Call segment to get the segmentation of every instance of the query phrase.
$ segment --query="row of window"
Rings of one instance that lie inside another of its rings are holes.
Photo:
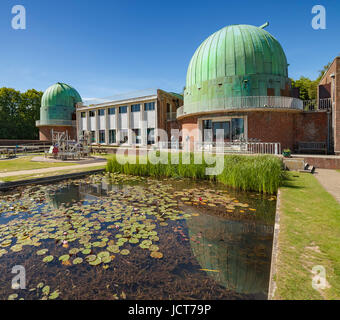
[[[133,133],[132,137],[133,141],[131,142],[134,144],[141,144],[142,142],[141,131],[140,129],[132,129]],[[128,129],[121,129],[120,132],[120,137],[119,142],[120,144],[127,143],[128,141]],[[147,130],[147,144],[153,144],[155,143],[154,136],[154,128],[150,128],[148,129]],[[109,144],[113,144],[117,143],[116,133],[116,129],[113,129],[108,131]],[[107,143],[106,142],[105,135],[105,130],[99,130],[99,136],[98,143],[103,144]],[[90,137],[91,143],[96,143],[96,138],[95,131],[91,131],[91,133]],[[83,132],[84,136],[85,132]]]
[[[145,103],[144,106],[145,111],[151,111],[155,110],[155,102],[151,102],[149,103]],[[131,112],[140,112],[140,104],[133,104],[135,105],[131,105]],[[128,106],[120,106],[119,108],[119,112],[120,114],[124,114],[128,112]],[[108,114],[110,115],[115,114],[115,110],[117,109],[113,107],[108,109]],[[98,111],[97,109],[98,115],[99,116],[104,116],[105,114],[105,109],[99,109]],[[95,111],[89,111],[89,117],[94,117],[95,115]],[[81,115],[82,119],[86,117],[86,112],[82,112]]]

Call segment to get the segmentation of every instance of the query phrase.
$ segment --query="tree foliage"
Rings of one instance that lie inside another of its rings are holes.
[[[325,72],[327,71],[331,64],[331,62],[328,63],[328,64],[324,66],[322,70],[319,70],[319,75],[316,80],[312,80],[306,77],[302,76],[297,80],[291,79],[292,83],[292,88],[298,88],[299,90],[299,98],[302,100],[312,100],[317,99],[317,95],[318,85]]]
[[[35,125],[35,121],[39,119],[41,100],[43,92],[31,89],[23,93],[14,89],[4,87],[0,89],[0,139],[39,139],[39,132]]]

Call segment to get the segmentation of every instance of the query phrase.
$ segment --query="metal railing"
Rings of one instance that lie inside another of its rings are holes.
[[[227,142],[223,143],[209,142],[195,142],[195,150],[198,151],[219,152],[228,153],[253,154],[264,154],[281,155],[281,144],[276,142],[271,143],[263,142]]]
[[[326,99],[322,99],[316,100],[318,99],[310,100],[304,100],[303,103],[303,110],[306,111],[327,111],[331,110],[332,106],[332,99],[330,98],[324,98]]]
[[[261,142],[226,142],[222,143],[210,142],[194,142],[194,151],[200,151],[222,153],[228,153],[251,154],[263,154],[280,155],[282,152],[281,148],[281,144],[276,142],[271,143]],[[191,151],[191,143],[185,144],[177,141],[173,142],[164,141],[162,142],[157,142],[152,148],[159,149],[184,150]]]
[[[46,120],[40,120],[36,121],[36,126],[48,125],[52,125],[69,126],[76,126],[76,120],[66,120],[52,119],[48,119]]]
[[[212,99],[202,100],[197,102],[187,103],[183,106],[177,109],[177,117],[187,114],[201,112],[218,111],[222,110],[253,109],[284,109],[303,110],[303,101],[299,99],[291,97],[277,96],[246,96],[242,97],[225,97]]]

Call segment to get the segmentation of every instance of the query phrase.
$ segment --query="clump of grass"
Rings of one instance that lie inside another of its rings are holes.
[[[165,164],[160,161],[157,163],[152,163],[149,158],[145,158],[137,157],[136,163],[127,162],[123,164],[115,155],[108,161],[106,171],[112,173],[122,173],[132,175],[145,176],[149,176],[157,178],[167,177],[215,180],[233,188],[245,191],[253,191],[271,194],[275,194],[285,178],[282,162],[279,158],[272,156],[265,155],[253,156],[231,155],[218,155],[214,157],[220,157],[217,162],[222,164],[221,170],[216,174],[207,174],[207,169],[211,169],[215,167],[216,163],[209,162],[213,159],[207,161],[203,156],[201,162],[195,165],[195,155],[192,153],[188,154],[182,153],[179,154],[179,160],[177,164],[171,161],[171,152],[166,155],[162,154]],[[160,152],[156,155],[162,159]]]

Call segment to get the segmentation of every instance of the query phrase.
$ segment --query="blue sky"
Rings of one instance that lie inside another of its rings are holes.
[[[75,87],[83,98],[95,97],[100,98],[124,92],[154,88],[180,92],[185,84],[186,70],[193,53],[203,40],[222,27],[232,24],[250,24],[259,26],[269,20],[270,26],[265,28],[281,42],[288,59],[290,77],[297,78],[303,75],[316,79],[319,70],[340,53],[340,0],[292,0],[280,1],[274,0],[204,1],[124,0],[118,1],[110,0],[0,0],[0,86],[12,87],[22,91],[32,88],[43,90],[58,81],[67,83]],[[14,30],[11,26],[12,15],[11,10],[15,4],[24,5],[27,11],[27,30]],[[312,7],[318,4],[324,5],[327,11],[327,29],[315,31],[311,26]]]

